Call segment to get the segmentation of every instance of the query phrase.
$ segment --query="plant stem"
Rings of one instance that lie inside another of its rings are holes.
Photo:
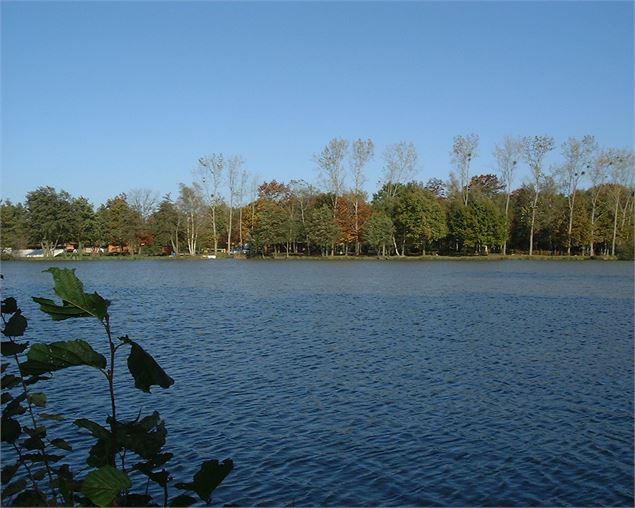
[[[109,342],[110,352],[110,367],[108,371],[109,393],[110,393],[112,417],[111,426],[112,441],[111,445],[110,462],[113,467],[116,467],[115,462],[115,455],[117,448],[117,429],[116,406],[116,401],[114,387],[114,376],[116,347],[112,339],[112,337],[108,314],[107,313],[102,323],[105,328]]]
[[[22,463],[27,471],[28,478],[29,478],[35,491],[38,491],[37,484],[33,476],[30,468],[24,460],[21,452],[19,447],[17,446],[15,442],[12,444],[17,454],[18,454],[19,462]]]
[[[17,354],[15,354],[14,359],[18,367],[20,375],[20,379],[23,391],[28,408],[29,415],[30,415],[34,430],[38,427],[36,419],[33,410],[32,404],[30,400],[29,395],[28,389],[22,374],[21,365]],[[51,469],[47,458],[45,450],[41,449],[39,452],[43,459],[44,464],[46,468],[50,483],[53,496],[57,498],[57,491],[52,487],[53,479]],[[14,342],[13,338],[9,337],[10,341]]]

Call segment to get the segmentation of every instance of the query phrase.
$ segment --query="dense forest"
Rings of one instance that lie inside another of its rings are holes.
[[[413,144],[404,142],[388,146],[383,153],[383,171],[379,189],[370,197],[364,192],[366,164],[376,155],[373,140],[332,139],[314,159],[318,174],[316,185],[300,180],[259,182],[246,171],[241,157],[218,154],[200,158],[191,184],[180,184],[178,196],[164,195],[162,199],[151,189],[134,189],[111,198],[96,208],[86,198],[49,187],[40,187],[28,193],[24,203],[1,202],[1,248],[5,257],[23,248],[41,248],[47,256],[60,247],[95,256],[110,252],[149,255],[196,255],[221,251],[249,255],[368,255],[391,256],[430,255],[540,254],[633,257],[633,180],[635,157],[631,149],[599,148],[593,136],[569,139],[559,147],[559,162],[546,169],[544,160],[557,147],[552,136],[506,138],[493,149],[497,167],[486,174],[471,175],[470,167],[479,153],[478,135],[455,136],[451,153],[453,169],[447,181],[431,179],[424,183],[415,180],[418,154]],[[521,165],[528,169],[529,179],[515,187]]]

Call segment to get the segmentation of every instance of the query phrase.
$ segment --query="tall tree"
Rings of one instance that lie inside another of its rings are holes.
[[[244,161],[240,156],[234,155],[229,158],[227,162],[228,205],[227,241],[227,253],[231,252],[231,246],[232,224],[234,203],[237,201],[240,188],[240,175]]]
[[[396,204],[396,199],[399,191],[407,181],[414,179],[416,173],[418,156],[416,149],[413,143],[400,142],[387,147],[384,153],[384,161],[383,172],[381,181],[382,187],[378,193],[381,197],[382,204],[382,208],[385,214],[390,217],[394,216],[394,211]],[[397,255],[401,255],[396,241],[396,237],[393,236],[393,246]]]
[[[589,244],[589,256],[595,256],[595,243],[597,235],[596,226],[599,200],[606,182],[608,170],[610,163],[611,157],[610,153],[606,151],[601,151],[594,159],[589,170],[589,179],[591,183],[591,188],[589,189],[590,199]]]
[[[127,195],[123,193],[107,200],[104,204],[100,206],[97,212],[98,217],[105,229],[105,240],[107,243],[119,246],[121,253],[127,248],[134,254],[134,248],[135,238],[137,231],[135,225],[137,222],[136,212],[130,207],[127,201]]]
[[[199,235],[202,226],[205,207],[203,192],[200,186],[195,182],[191,187],[181,183],[179,186],[179,196],[177,202],[177,207],[184,217],[184,222],[187,248],[190,255],[196,255]],[[215,237],[215,251],[216,253],[217,240]]]
[[[280,203],[274,200],[270,199],[259,198],[256,204],[256,210],[255,221],[249,233],[249,237],[250,249],[252,253],[262,252],[263,256],[273,250],[275,256],[278,252],[278,245],[285,241],[288,228],[288,218]]]
[[[521,140],[508,136],[503,139],[501,144],[495,146],[494,155],[497,162],[498,173],[504,186],[506,195],[505,204],[505,217],[506,227],[509,235],[510,220],[509,215],[509,210],[510,200],[513,189],[513,184],[517,166],[518,159],[522,148],[522,144]],[[503,245],[503,255],[505,255],[507,250],[507,237]]]
[[[611,255],[615,257],[618,226],[620,213],[620,210],[624,210],[624,217],[633,193],[633,177],[635,166],[635,155],[631,150],[625,149],[615,149],[610,151],[609,168],[609,182],[610,180],[609,195],[614,208],[613,212],[614,218],[612,239],[611,246]],[[624,196],[624,201],[621,200]]]
[[[452,238],[465,249],[473,249],[476,253],[488,255],[493,246],[502,245],[506,235],[505,220],[502,213],[492,200],[484,196],[480,196],[470,200],[467,206],[458,205],[455,201],[449,215],[449,232]]]
[[[564,163],[558,166],[555,172],[557,183],[566,196],[568,205],[567,250],[567,255],[571,255],[571,246],[575,201],[578,187],[581,179],[591,167],[593,154],[597,149],[597,144],[593,136],[587,135],[581,139],[573,138],[569,138],[562,146],[562,153],[564,157]]]
[[[333,138],[323,149],[320,153],[314,156],[320,178],[325,190],[333,195],[332,212],[334,217],[337,205],[337,201],[344,191],[344,184],[345,176],[343,163],[348,149],[349,144],[347,140],[339,138]]]
[[[332,217],[335,218],[338,206],[338,200],[344,192],[345,186],[345,181],[344,160],[346,156],[349,144],[347,140],[340,138],[333,138],[323,149],[320,153],[314,156],[319,174],[319,178],[326,193],[332,197],[331,207],[332,211]],[[331,246],[332,254],[336,248],[334,242]]]
[[[36,243],[41,245],[45,256],[52,256],[55,248],[59,243],[67,241],[70,233],[69,228],[73,217],[71,204],[72,200],[70,194],[63,190],[58,192],[53,187],[40,187],[26,194],[26,201],[27,221],[31,238]]]
[[[309,230],[307,225],[309,209],[311,209],[317,194],[317,190],[310,184],[302,180],[291,180],[290,185],[291,191],[293,196],[296,201],[299,212],[300,228],[299,234],[303,234],[306,247],[307,254],[310,254],[311,246],[311,242],[309,236]]]
[[[546,135],[527,137],[523,138],[522,151],[522,157],[529,166],[532,176],[532,180],[529,188],[533,191],[533,196],[531,210],[529,246],[529,256],[533,255],[534,234],[536,215],[540,189],[544,176],[544,172],[543,168],[544,160],[548,153],[554,149],[554,141],[553,137]]]
[[[14,204],[9,200],[2,200],[0,203],[0,251],[4,253],[5,249],[22,249],[26,248],[29,242],[27,220],[27,211],[21,203]]]
[[[364,168],[374,155],[374,142],[370,139],[364,140],[358,139],[352,143],[351,170],[353,181],[353,206],[354,210],[355,250],[355,255],[359,255],[361,250],[361,242],[360,233],[362,225],[360,222],[360,204],[364,199],[364,195],[363,186],[365,182]]]
[[[417,151],[413,143],[399,142],[399,143],[387,146],[383,155],[384,162],[383,171],[380,183],[385,189],[387,197],[391,199],[396,197],[401,184],[413,180],[416,174],[418,157]]]
[[[136,222],[132,225],[135,228],[138,247],[138,252],[141,253],[141,249],[143,245],[147,245],[153,242],[148,222],[150,217],[157,208],[158,198],[158,194],[153,190],[145,188],[135,188],[127,193],[127,200],[131,209],[135,212],[134,217]]]
[[[213,153],[211,156],[198,158],[198,175],[200,180],[199,184],[204,194],[204,198],[208,200],[208,204],[211,215],[213,246],[215,255],[218,249],[218,219],[217,215],[218,209],[223,201],[221,193],[221,188],[223,176],[226,164],[225,159],[222,153],[218,154]]]
[[[452,149],[452,161],[458,172],[458,181],[463,197],[463,202],[466,207],[468,203],[469,187],[470,176],[469,175],[469,167],[472,160],[478,155],[479,137],[477,134],[469,134],[465,136],[461,135],[455,136]]]
[[[80,254],[83,251],[84,243],[95,237],[95,232],[92,230],[96,227],[95,220],[95,212],[92,205],[87,198],[81,196],[72,200],[71,204],[72,214],[72,219],[69,225],[70,233],[70,239],[77,243],[77,249]]]
[[[375,210],[367,222],[365,230],[365,239],[376,251],[378,256],[380,255],[385,257],[387,254],[387,245],[394,239],[395,229],[393,222],[389,216],[382,210]]]
[[[136,188],[131,190],[126,194],[129,205],[132,209],[138,212],[145,222],[147,221],[157,208],[159,200],[157,192],[147,188]]]
[[[402,251],[406,250],[406,242],[420,248],[422,255],[425,255],[426,247],[431,243],[439,240],[447,235],[447,227],[445,211],[436,197],[430,190],[415,181],[406,184],[397,199],[396,214],[397,229],[401,229],[403,233]]]
[[[243,212],[245,196],[246,195],[249,178],[249,174],[247,170],[243,169],[240,173],[239,184],[238,184],[236,197],[239,210],[239,223],[238,227],[239,233],[239,241],[240,249],[243,249],[244,244],[243,229]]]
[[[330,246],[332,255],[333,253],[332,247],[341,233],[340,229],[335,220],[332,213],[325,204],[319,208],[315,208],[309,212],[308,221],[308,232],[311,243],[321,248],[322,255],[325,256]]]
[[[162,199],[157,209],[153,214],[150,220],[151,227],[155,240],[155,245],[160,246],[162,252],[164,247],[169,246],[174,253],[178,255],[180,251],[181,225],[181,219],[182,215],[172,201],[170,194],[166,194]]]

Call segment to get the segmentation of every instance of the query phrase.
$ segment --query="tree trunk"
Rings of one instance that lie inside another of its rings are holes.
[[[239,209],[239,247],[242,252],[243,246],[242,227],[242,214],[243,212],[242,205]]]
[[[395,251],[396,256],[400,256],[400,255],[396,241],[395,235],[393,235],[392,238],[392,240]]]
[[[590,224],[590,234],[589,254],[592,258],[595,254],[594,247],[595,225],[595,219],[596,203],[593,199],[592,206]]]
[[[231,205],[229,208],[228,235],[227,240],[227,254],[229,254],[231,250],[231,236],[232,226],[233,208]]]
[[[510,199],[511,193],[508,192],[506,197],[505,214],[506,235],[505,240],[503,244],[503,250],[502,254],[506,256],[507,234],[509,234],[509,214],[508,214]]]
[[[619,207],[619,199],[616,199],[615,209],[614,220],[613,235],[612,239],[611,256],[615,256],[616,237],[617,233],[617,226]]]
[[[530,233],[530,237],[529,256],[533,256],[533,243],[534,233],[535,217],[538,198],[538,194],[536,190],[536,193],[533,204],[532,208],[531,221]]]
[[[214,250],[214,254],[216,255],[218,248],[218,241],[216,225],[216,221],[215,206],[213,206],[212,209],[212,226],[213,234]]]
[[[567,252],[568,257],[571,255],[572,233],[572,229],[573,217],[575,198],[575,194],[573,194],[570,200],[569,209],[568,235]]]
[[[355,255],[360,256],[361,246],[359,239],[359,199],[356,197],[354,205],[355,232]]]

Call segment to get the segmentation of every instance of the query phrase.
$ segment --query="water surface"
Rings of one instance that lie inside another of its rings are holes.
[[[56,264],[75,268],[87,287],[112,300],[111,312],[114,330],[144,344],[177,382],[170,390],[153,389],[151,396],[130,388],[129,379],[120,379],[118,390],[123,416],[135,417],[140,408],[146,414],[157,408],[168,423],[168,447],[181,461],[174,475],[184,481],[203,459],[232,457],[237,467],[215,494],[216,505],[231,502],[243,505],[439,505],[446,506],[485,505],[633,505],[633,268],[630,263],[505,261],[501,262],[273,262],[269,261],[100,261]],[[41,263],[7,262],[2,265],[6,295],[16,295],[30,322],[30,340],[85,338],[104,352],[102,332],[92,319],[52,323],[27,297],[51,295],[51,278]],[[71,419],[89,414],[103,422],[109,410],[106,387],[99,375],[76,370],[70,375],[57,376],[48,389],[51,412],[62,411]],[[77,394],[80,388],[96,392],[91,399]]]

